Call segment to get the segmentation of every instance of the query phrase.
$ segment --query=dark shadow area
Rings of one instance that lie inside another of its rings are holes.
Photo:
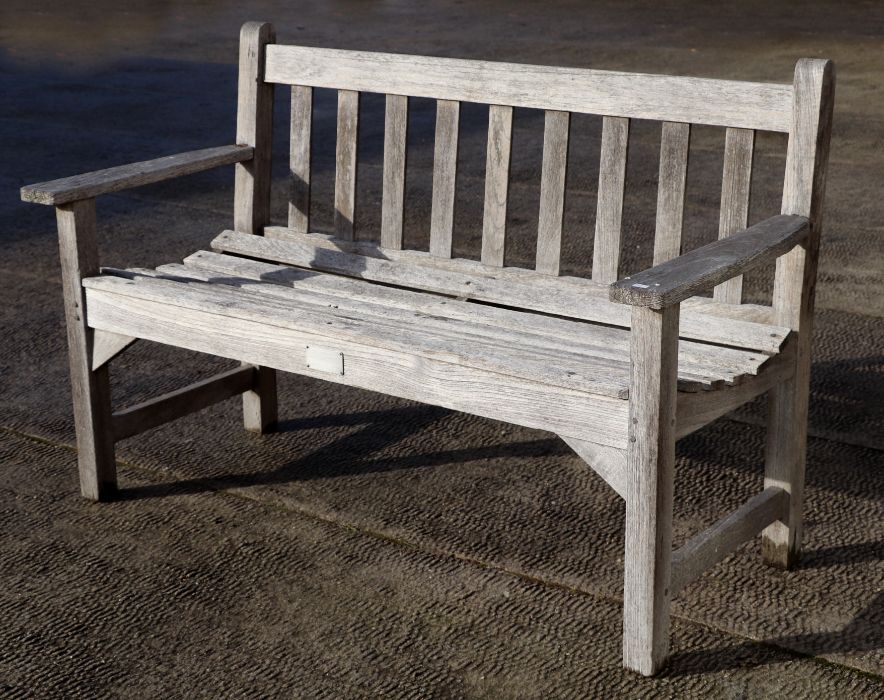
[[[802,656],[818,656],[831,653],[859,653],[877,651],[884,648],[884,592],[880,592],[846,627],[836,631],[800,634],[767,639],[758,642],[750,641],[739,645],[693,652],[673,654],[662,676],[677,676],[742,669],[789,661]]]
[[[316,419],[285,421],[278,426],[281,431],[304,430],[319,427],[361,425],[358,429],[270,472],[232,474],[216,477],[178,480],[174,482],[120,489],[115,500],[133,500],[190,494],[234,488],[280,484],[361,474],[430,467],[476,460],[517,456],[568,454],[568,447],[556,438],[509,443],[373,459],[371,455],[427,428],[451,413],[447,409],[421,405],[388,410]]]

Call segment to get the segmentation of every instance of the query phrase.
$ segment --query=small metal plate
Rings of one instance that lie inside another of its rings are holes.
[[[344,356],[342,352],[317,346],[306,346],[306,363],[307,367],[316,371],[344,375]]]

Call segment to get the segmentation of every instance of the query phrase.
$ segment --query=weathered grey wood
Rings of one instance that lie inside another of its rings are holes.
[[[618,281],[609,288],[611,301],[658,309],[679,302],[738,274],[742,274],[787,252],[809,235],[808,221],[804,216],[782,214],[770,218],[732,236],[718,240],[649,269]]]
[[[455,204],[460,102],[439,100],[437,104],[435,135],[430,238],[430,254],[437,257],[450,258],[452,253],[452,244]]]
[[[680,439],[701,428],[792,377],[795,369],[796,343],[793,337],[785,343],[781,353],[761,367],[755,377],[743,381],[732,387],[726,387],[714,392],[679,392],[677,404],[676,437]]]
[[[770,393],[766,450],[765,487],[774,486],[782,488],[791,495],[788,518],[769,527],[763,532],[762,549],[765,561],[772,565],[787,568],[799,561],[801,551],[803,495],[805,465],[812,325],[819,242],[822,226],[822,204],[824,198],[834,96],[835,76],[832,61],[801,59],[795,68],[793,118],[788,147],[782,213],[809,217],[812,229],[803,244],[777,260],[773,301],[777,321],[798,331],[797,368],[792,379],[774,388]]]
[[[221,401],[251,389],[256,379],[256,371],[252,366],[246,366],[227,371],[125,409],[113,413],[113,432],[117,441],[146,431],[181,417],[201,410]]]
[[[353,241],[355,228],[357,158],[358,136],[358,125],[360,93],[341,89],[338,94],[336,157],[335,203],[334,223],[336,236]]]
[[[594,395],[590,401],[585,392],[550,386],[510,376],[427,357],[418,360],[413,352],[399,352],[269,324],[266,320],[226,317],[202,309],[176,306],[174,315],[169,313],[169,302],[122,295],[102,289],[90,288],[87,293],[90,306],[90,324],[97,328],[114,328],[118,331],[183,348],[307,375],[435,405],[622,448],[626,446],[627,400]],[[345,354],[345,375],[316,372],[307,367],[305,353],[293,351],[311,344],[339,350]],[[195,293],[189,289],[185,296]]]
[[[408,97],[398,95],[387,95],[386,99],[384,144],[383,189],[381,232],[381,246],[393,249],[402,249],[403,234],[408,108]]]
[[[594,245],[592,279],[599,283],[609,284],[619,279],[619,268],[621,249],[621,228],[628,146],[629,120],[625,118],[605,117],[603,121],[595,234]]]
[[[251,160],[253,153],[251,146],[231,145],[193,151],[96,171],[84,174],[21,187],[21,200],[49,205],[59,205],[149,184],[210,169],[216,167]]]
[[[536,260],[535,268],[538,272],[557,276],[560,270],[561,242],[565,201],[570,119],[570,113],[546,110],[545,115],[544,140]]]
[[[237,141],[254,147],[254,158],[247,164],[236,165],[234,200],[234,228],[246,234],[262,234],[270,219],[274,85],[264,80],[267,47],[275,41],[275,32],[271,24],[251,22],[243,25],[240,35],[240,52],[237,112]],[[277,419],[275,375],[268,371],[261,374],[262,382],[255,390],[243,394],[244,427],[251,430],[257,425],[273,425]]]
[[[476,261],[456,260],[435,260],[418,251],[382,251],[382,259],[346,252],[337,244],[315,234],[307,236],[269,227],[266,237],[252,237],[234,232],[223,232],[211,244],[214,249],[261,259],[280,262],[415,289],[629,328],[630,316],[628,307],[607,300],[608,288],[585,278],[552,277],[524,269],[487,267]],[[686,310],[682,315],[680,331],[682,337],[776,354],[789,331],[775,326],[713,315],[705,312],[712,300],[687,300],[684,305],[705,310],[702,314]],[[362,244],[357,244],[359,250],[367,250]],[[420,261],[432,261],[432,266]]]
[[[74,420],[77,442],[78,464],[81,492],[84,497],[94,500],[106,500],[115,493],[117,481],[111,418],[111,402],[108,369],[106,365],[94,371],[91,367],[94,333],[87,325],[85,292],[82,286],[82,279],[99,274],[99,261],[97,245],[94,199],[86,199],[59,206],[56,210],[58,228],[63,292],[68,345]]]
[[[751,130],[728,128],[726,132],[722,186],[719,232],[720,239],[747,228],[755,132]],[[713,298],[723,303],[740,304],[742,300],[742,276],[736,276],[716,286]]]
[[[655,266],[674,258],[680,255],[683,224],[683,214],[689,153],[690,131],[690,124],[682,123],[664,122],[662,126],[658,186],[658,192],[653,261]]]
[[[674,596],[710,568],[725,558],[742,544],[759,533],[768,525],[787,515],[789,496],[782,488],[768,487],[711,527],[696,535],[673,553],[670,589],[670,595]]]
[[[626,454],[624,450],[586,441],[568,437],[561,438],[622,498],[626,498]]]
[[[266,79],[274,82],[382,93],[391,93],[445,100],[473,102],[676,122],[688,122],[787,132],[790,124],[791,86],[782,85],[532,65],[291,46],[272,46],[268,53]]]
[[[503,266],[505,254],[506,220],[507,200],[512,137],[513,107],[491,105],[489,109],[489,121],[485,181],[485,192],[481,260],[483,264],[498,267]]]
[[[270,23],[249,22],[243,25],[240,36],[237,118],[237,143],[253,147],[253,156],[251,160],[236,165],[234,195],[234,228],[245,233],[260,234],[269,221],[271,180],[273,104],[274,85],[263,80],[266,53],[266,47],[275,41],[275,31]]]
[[[251,260],[200,251],[189,257],[184,265],[165,265],[155,271],[130,271],[135,274],[167,274],[174,278],[193,279],[240,287],[249,292],[258,292],[289,299],[298,308],[324,306],[358,314],[362,318],[376,316],[411,322],[420,314],[422,328],[446,335],[453,321],[458,321],[458,331],[478,337],[491,337],[553,354],[553,360],[575,352],[617,360],[627,357],[629,350],[629,330],[600,325],[581,323],[482,304],[478,305],[329,275],[320,275]],[[702,382],[728,381],[741,383],[745,377],[760,373],[768,364],[767,356],[761,353],[686,341],[679,343],[679,365],[680,389],[685,390],[699,380],[689,380],[688,376],[705,377]],[[129,271],[120,271],[114,274],[129,275]]]
[[[660,311],[634,306],[632,313],[631,379],[629,409],[629,441],[627,450],[623,651],[624,667],[651,676],[660,669],[667,655],[669,643],[670,565],[674,466],[678,319],[680,310],[676,304]]]
[[[311,173],[311,148],[313,88],[304,86],[291,86],[290,161],[290,188],[288,212],[288,226],[293,229],[305,233],[309,231],[310,223]]]
[[[336,340],[483,369],[558,387],[617,398],[626,398],[630,368],[623,358],[613,359],[569,351],[561,344],[555,351],[545,351],[535,343],[530,354],[520,350],[522,335],[516,331],[511,331],[496,339],[484,329],[474,328],[472,333],[454,324],[435,324],[429,328],[430,319],[414,313],[398,319],[389,313],[382,322],[374,313],[354,313],[327,305],[310,307],[303,305],[293,315],[291,302],[256,295],[221,285],[188,285],[164,280],[139,277],[128,279],[105,276],[86,280],[87,288],[111,291],[116,294],[165,303],[171,307],[192,307],[219,315],[218,323],[223,330],[236,318],[262,322],[271,327],[287,328]]]
[[[98,369],[106,364],[138,339],[105,331],[94,331],[93,336],[92,358],[91,367],[93,371]]]

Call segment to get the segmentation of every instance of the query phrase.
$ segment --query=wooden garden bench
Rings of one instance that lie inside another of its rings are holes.
[[[277,45],[270,24],[249,23],[241,31],[237,143],[22,188],[22,199],[56,206],[82,491],[87,498],[104,499],[116,489],[115,442],[236,394],[243,394],[246,429],[263,432],[277,421],[275,370],[293,372],[553,432],[563,438],[626,502],[623,665],[647,675],[655,673],[667,658],[670,598],[745,540],[763,531],[763,558],[772,565],[790,567],[800,553],[812,310],[833,99],[833,65],[823,60],[799,60],[792,84],[781,85],[345,51]],[[96,245],[94,198],[99,195],[235,162],[234,227],[212,240],[211,249],[154,270],[101,270]],[[672,552],[671,538],[675,441],[766,391],[770,395],[764,490],[722,520]],[[145,339],[237,360],[239,368],[132,408],[111,412],[107,363],[136,339]],[[558,275],[571,112],[603,116],[592,280]],[[632,118],[662,121],[658,200],[653,268],[620,279],[621,221],[629,124]],[[504,266],[507,190],[514,106],[546,110],[535,270]],[[451,257],[459,110],[460,101],[490,103],[481,262]],[[720,226],[717,241],[681,255],[682,214],[691,123],[726,128]],[[402,249],[408,95],[438,100],[429,252]],[[354,240],[359,92],[386,93],[381,240],[379,244]],[[334,236],[311,233],[309,218],[312,89],[338,89]],[[789,134],[781,214],[746,228],[754,138],[755,130]],[[291,184],[287,227],[270,226],[272,103],[276,84],[291,85]],[[741,304],[741,274],[777,259],[772,305]],[[694,296],[714,288],[714,298]]]

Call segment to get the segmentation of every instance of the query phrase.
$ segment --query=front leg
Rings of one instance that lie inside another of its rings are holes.
[[[96,275],[100,272],[97,246],[95,206],[94,198],[58,206],[56,210],[58,227],[64,301],[69,351],[70,370],[81,492],[84,497],[94,500],[108,500],[116,490],[117,483],[108,368],[107,364],[93,371],[92,366],[94,331],[87,326],[83,278]]]
[[[675,437],[679,305],[674,305],[658,311],[643,307],[633,307],[631,338],[631,378],[629,402],[629,440],[627,455],[623,661],[625,667],[647,676],[655,674],[664,664],[669,649],[669,629],[671,542]]]

